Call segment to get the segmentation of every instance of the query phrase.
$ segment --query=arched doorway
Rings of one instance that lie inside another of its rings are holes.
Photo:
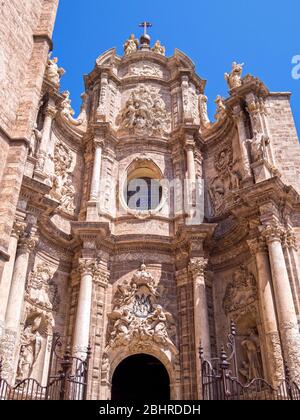
[[[152,356],[145,354],[137,354],[129,357],[122,361],[115,370],[112,380],[112,400],[125,400],[134,401],[153,400],[157,401],[170,400],[170,381],[168,373],[165,367],[159,360]]]

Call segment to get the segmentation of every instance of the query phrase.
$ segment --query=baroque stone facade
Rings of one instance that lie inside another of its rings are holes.
[[[237,323],[238,370],[245,383],[258,376],[276,385],[284,378],[284,361],[296,381],[300,381],[300,274],[298,244],[300,237],[300,165],[298,140],[290,109],[289,93],[271,93],[259,78],[242,74],[247,65],[234,63],[231,72],[225,75],[229,90],[228,98],[217,97],[215,122],[208,118],[204,80],[196,74],[192,61],[179,49],[169,58],[159,40],[150,46],[150,37],[144,35],[139,42],[133,34],[124,44],[124,57],[112,49],[97,58],[94,69],[86,77],[80,114],[76,119],[69,92],[60,92],[60,81],[65,72],[49,53],[57,1],[29,1],[25,14],[32,25],[19,30],[32,32],[26,41],[28,47],[18,58],[27,75],[20,81],[8,61],[12,50],[21,50],[22,46],[6,45],[7,66],[5,76],[8,101],[0,101],[0,215],[0,349],[3,360],[3,376],[13,383],[30,376],[45,384],[53,333],[60,332],[64,346],[71,346],[74,355],[83,358],[90,343],[92,352],[88,384],[88,399],[110,399],[116,369],[128,357],[139,354],[155,356],[169,373],[171,399],[201,399],[201,377],[198,350],[201,342],[207,359],[218,356],[232,319]],[[141,179],[148,189],[134,202],[130,185],[136,186]],[[12,23],[15,1],[5,6]],[[154,194],[148,194],[151,180]]]

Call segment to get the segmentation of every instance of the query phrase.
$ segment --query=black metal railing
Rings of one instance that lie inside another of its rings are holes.
[[[285,365],[285,379],[283,379],[277,388],[272,387],[267,381],[261,378],[253,379],[249,384],[244,384],[239,380],[236,350],[236,329],[234,323],[231,323],[231,330],[228,339],[227,347],[230,351],[229,357],[222,347],[220,357],[209,361],[205,360],[203,356],[203,350],[200,346],[200,351],[202,382],[202,391],[204,400],[300,400],[300,389],[298,385],[291,380],[289,371],[287,365]]]
[[[18,383],[12,387],[6,380],[2,378],[2,362],[0,359],[0,400],[85,400],[87,397],[87,387],[89,363],[91,353],[89,347],[86,356],[83,360],[79,358],[72,356],[68,348],[61,356],[62,343],[61,338],[58,334],[54,334],[52,347],[50,357],[49,371],[47,385],[43,387],[36,379],[28,378]]]

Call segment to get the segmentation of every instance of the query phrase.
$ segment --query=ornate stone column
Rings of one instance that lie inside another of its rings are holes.
[[[273,284],[276,306],[282,345],[285,360],[289,366],[292,378],[300,384],[300,336],[299,329],[291,288],[285,260],[281,242],[284,231],[278,224],[269,224],[263,229],[263,234],[267,241],[269,253]]]
[[[6,326],[5,334],[1,344],[3,357],[4,361],[3,366],[3,375],[9,382],[13,382],[15,367],[15,360],[18,341],[18,331],[20,324],[24,299],[25,286],[27,275],[29,256],[35,247],[37,242],[37,238],[33,236],[28,237],[20,240],[15,261],[11,286],[7,305],[5,322]]]
[[[53,104],[49,104],[46,110],[44,125],[43,130],[42,137],[38,154],[38,161],[37,165],[36,170],[40,172],[44,172],[47,157],[48,153],[48,145],[50,141],[52,124],[57,112],[56,108]]]
[[[97,201],[100,199],[99,198],[101,179],[102,156],[103,145],[103,141],[95,141],[95,150],[94,161],[92,178],[91,185],[90,201]]]
[[[297,242],[296,237],[294,231],[292,227],[288,227],[283,239],[283,247],[288,267],[289,274],[290,276],[290,280],[294,302],[295,308],[299,320],[300,312],[300,296],[299,269],[299,265],[297,251]]]
[[[31,252],[33,251],[37,243],[38,238],[34,236],[30,236],[28,237],[22,238],[19,242],[13,273],[12,282],[9,295],[6,313],[6,328],[9,330],[17,331],[19,327],[23,302],[24,298],[25,286],[27,274],[29,257]]]
[[[236,105],[233,110],[233,113],[235,121],[237,126],[239,136],[239,141],[244,172],[244,180],[251,179],[252,179],[252,175],[250,166],[250,162],[247,144],[246,142],[248,137],[246,131],[245,123],[244,118],[245,118],[244,113],[241,108],[240,105]]]
[[[193,279],[194,311],[195,347],[197,375],[198,398],[202,399],[201,374],[201,366],[199,356],[200,343],[204,350],[204,356],[206,359],[210,359],[210,342],[209,325],[206,292],[204,272],[208,262],[205,258],[201,257],[197,258],[192,258],[189,265],[189,271],[191,272]]]
[[[16,255],[18,242],[20,237],[24,232],[26,225],[25,223],[17,220],[14,224],[11,236],[8,252],[10,256],[10,260],[5,264],[3,272],[2,279],[0,285],[0,326],[3,325],[4,326],[5,317],[8,300],[11,286],[12,278]]]
[[[252,254],[254,255],[256,262],[258,278],[258,296],[260,305],[261,319],[265,336],[265,341],[266,345],[265,352],[266,356],[265,361],[268,376],[268,380],[275,388],[284,378],[284,367],[282,355],[281,343],[278,328],[272,290],[272,279],[269,261],[268,252],[265,241],[262,239],[254,239],[248,241],[248,245]]]
[[[90,322],[91,318],[92,299],[93,279],[96,269],[96,263],[95,259],[85,259],[83,258],[79,260],[79,268],[81,276],[80,288],[78,300],[76,319],[73,341],[73,355],[84,360],[87,355],[87,349],[89,345]]]

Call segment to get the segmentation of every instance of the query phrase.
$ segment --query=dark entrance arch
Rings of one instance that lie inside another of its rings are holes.
[[[149,400],[162,401],[170,400],[170,381],[168,373],[164,366],[159,360],[152,356],[145,354],[139,354],[128,357],[119,364],[114,373],[112,380],[112,400],[118,400],[141,401]]]

